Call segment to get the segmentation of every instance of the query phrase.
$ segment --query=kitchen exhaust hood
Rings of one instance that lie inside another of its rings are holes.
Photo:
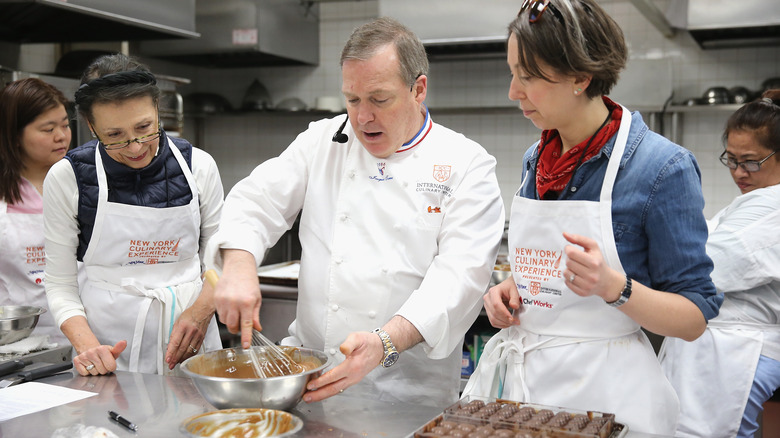
[[[196,4],[196,26],[201,35],[199,39],[184,41],[144,41],[139,44],[138,49],[141,55],[199,66],[224,68],[293,65],[317,65],[319,61],[319,4],[294,0],[198,0]]]
[[[744,47],[775,46],[780,45],[780,2],[775,0],[676,0],[669,2],[666,15],[672,27],[686,30],[703,49],[710,49]]]
[[[114,0],[0,0],[0,40],[18,43],[50,43],[73,42],[118,41],[134,41],[146,39],[177,38],[194,38],[200,36],[195,30],[195,0],[167,0],[163,1],[147,0],[118,1]]]
[[[422,8],[419,0],[379,0],[379,15],[393,17],[414,31],[422,41],[431,60],[499,58],[504,58],[508,24],[517,14],[520,2],[516,0],[491,0],[484,4],[470,0],[427,1]]]

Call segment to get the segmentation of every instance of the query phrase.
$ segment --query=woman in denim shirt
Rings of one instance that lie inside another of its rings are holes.
[[[523,183],[514,197],[509,232],[509,255],[513,276],[487,293],[483,301],[492,325],[502,329],[489,342],[464,392],[468,395],[495,397],[575,409],[616,413],[616,420],[639,432],[672,435],[680,406],[675,392],[663,374],[652,347],[641,327],[660,335],[693,340],[702,334],[709,319],[716,316],[721,301],[709,277],[713,265],[705,250],[707,235],[698,165],[691,153],[648,129],[638,112],[633,113],[606,97],[626,63],[627,50],[621,28],[592,0],[525,1],[518,16],[509,26],[507,60],[512,76],[508,97],[519,102],[525,116],[543,131],[541,138],[523,157]]]

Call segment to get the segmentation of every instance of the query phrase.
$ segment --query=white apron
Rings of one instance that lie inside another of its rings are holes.
[[[778,326],[744,322],[710,320],[706,331],[696,341],[690,342],[675,338],[666,338],[659,354],[666,375],[680,396],[681,413],[676,436],[689,437],[731,438],[737,435],[752,386],[757,365],[761,354],[764,332],[780,330]]]
[[[33,335],[48,335],[51,342],[55,342],[61,345],[68,343],[67,339],[55,324],[52,314],[48,310],[48,304],[44,286],[45,253],[44,248],[44,237],[43,214],[25,214],[19,213],[7,214],[8,204],[0,199],[0,260],[0,305],[30,305],[44,307],[48,311],[40,316]]]
[[[519,316],[522,325],[500,330],[486,345],[478,366],[464,390],[464,395],[495,397],[574,409],[615,413],[617,421],[636,431],[670,435],[674,432],[678,411],[678,400],[671,386],[662,373],[652,346],[636,322],[619,310],[608,305],[598,296],[580,297],[565,286],[563,250],[568,243],[562,236],[563,230],[596,239],[607,263],[615,270],[623,272],[614,239],[611,215],[612,191],[621,159],[624,153],[631,120],[629,109],[623,108],[622,120],[604,179],[599,201],[543,201],[514,196],[509,232],[510,261],[522,304]],[[524,184],[534,184],[526,177]]]
[[[169,373],[164,357],[171,330],[177,317],[198,298],[201,288],[199,251],[200,221],[198,190],[193,176],[177,147],[169,140],[169,147],[183,171],[192,192],[192,201],[184,206],[161,208],[138,206],[109,202],[107,182],[99,148],[95,152],[99,197],[93,233],[84,257],[87,281],[81,295],[90,327],[102,344],[112,345],[121,340],[128,340],[128,347],[117,360],[118,370],[163,374]],[[213,317],[200,350],[205,351],[222,348],[215,320]]]

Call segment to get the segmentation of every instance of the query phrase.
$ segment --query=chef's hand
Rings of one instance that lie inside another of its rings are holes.
[[[171,370],[173,370],[176,364],[196,354],[201,346],[213,313],[203,306],[193,305],[183,311],[174,325],[166,352],[165,360]]]
[[[517,287],[512,276],[511,276],[499,284],[489,289],[487,293],[483,296],[483,303],[491,325],[497,328],[501,329],[520,324],[520,320],[513,316],[513,313],[518,311],[521,307],[521,303]]]
[[[566,245],[564,250],[567,257],[566,268],[563,272],[566,285],[576,294],[584,297],[596,295],[608,302],[618,299],[626,281],[625,276],[609,267],[602,254],[596,241],[584,236],[564,232],[563,237],[573,245]]]
[[[231,333],[241,333],[242,348],[250,348],[253,328],[259,331],[263,330],[259,320],[259,312],[261,304],[261,296],[257,272],[257,266],[254,256],[246,251],[234,249],[222,249],[222,256],[224,261],[222,275],[215,288],[215,305],[220,321],[224,323]]]
[[[308,392],[304,394],[303,400],[308,403],[319,401],[341,393],[347,388],[357,383],[371,371],[379,365],[384,355],[384,350],[381,340],[376,334],[368,332],[355,332],[350,334],[340,347],[340,352],[347,357],[342,363],[318,377],[310,381],[307,385]]]
[[[73,358],[74,366],[79,374],[83,376],[94,375],[102,375],[114,372],[117,368],[116,359],[126,349],[127,344],[127,340],[121,340],[113,346],[107,345],[100,345],[88,349],[82,352]]]

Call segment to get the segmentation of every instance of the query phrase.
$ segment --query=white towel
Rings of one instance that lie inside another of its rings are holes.
[[[35,351],[49,349],[57,347],[58,343],[49,343],[49,335],[38,335],[36,336],[30,336],[21,340],[8,344],[0,346],[0,354],[26,354]]]

